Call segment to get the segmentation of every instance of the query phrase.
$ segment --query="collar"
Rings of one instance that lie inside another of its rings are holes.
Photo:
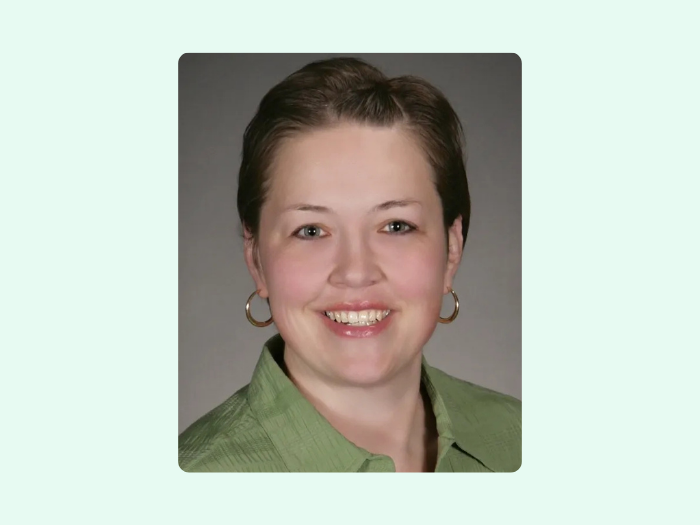
[[[491,471],[498,472],[508,471],[511,463],[508,457],[504,457],[502,443],[510,430],[503,425],[503,405],[498,400],[504,396],[495,397],[491,391],[453,377],[429,365],[423,357],[423,382],[431,399],[437,422],[440,443],[454,445],[462,452],[476,459]]]
[[[266,342],[254,372],[248,391],[248,402],[255,415],[282,458],[288,469],[293,472],[356,472],[370,455],[367,451],[356,446],[339,433],[315,408],[299,391],[282,370],[275,358],[281,359],[284,348],[284,342],[278,333]]]
[[[249,405],[290,471],[295,472],[356,472],[372,454],[348,441],[331,425],[300,392],[279,366],[284,350],[284,342],[279,333],[266,342],[254,372],[247,394]],[[455,444],[460,451],[475,458],[492,471],[504,469],[498,453],[498,429],[488,414],[491,408],[480,388],[454,378],[428,365],[423,357],[421,379],[431,400],[438,433],[438,463]]]

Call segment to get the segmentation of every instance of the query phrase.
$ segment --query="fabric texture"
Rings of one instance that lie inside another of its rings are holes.
[[[374,454],[355,445],[342,436],[302,395],[277,364],[284,349],[284,342],[278,333],[266,342],[250,383],[190,426],[179,436],[179,466],[185,472],[395,472],[393,460],[387,456]],[[438,434],[438,457],[435,472],[514,472],[521,466],[521,402],[515,398],[460,380],[432,367],[423,359],[422,382],[429,396],[436,421]]]

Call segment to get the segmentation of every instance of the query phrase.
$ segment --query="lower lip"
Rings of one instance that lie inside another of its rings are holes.
[[[353,326],[341,323],[331,320],[328,316],[323,313],[320,313],[326,326],[338,336],[350,338],[365,338],[375,336],[384,331],[389,325],[394,314],[393,312],[380,321],[371,325],[363,326]]]

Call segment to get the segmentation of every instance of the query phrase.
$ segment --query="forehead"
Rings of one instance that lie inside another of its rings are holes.
[[[402,128],[373,127],[359,124],[343,124],[336,127],[306,132],[285,141],[278,150],[270,175],[270,200],[281,205],[293,201],[319,201],[313,203],[341,208],[352,205],[373,206],[379,201],[401,198],[411,198],[425,200],[436,196],[432,180],[432,170],[424,153],[414,138]]]

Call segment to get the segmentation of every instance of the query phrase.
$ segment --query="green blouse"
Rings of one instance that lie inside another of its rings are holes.
[[[250,383],[190,426],[179,436],[179,465],[185,472],[395,472],[395,466],[391,457],[372,454],[347,440],[302,396],[277,363],[284,349],[284,343],[278,333],[266,342]],[[521,462],[521,401],[458,379],[432,367],[423,358],[422,381],[431,400],[439,436],[436,472],[513,472],[519,469]]]

